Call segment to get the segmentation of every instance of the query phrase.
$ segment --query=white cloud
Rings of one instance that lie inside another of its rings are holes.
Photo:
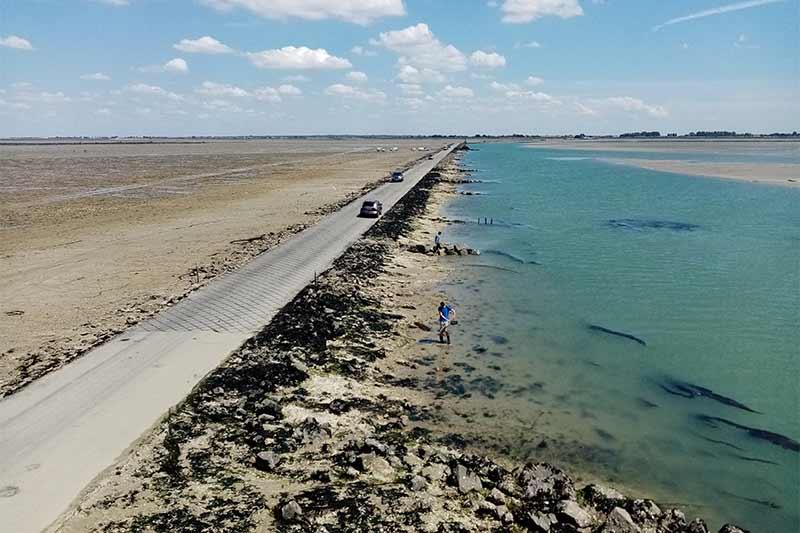
[[[146,95],[163,97],[171,100],[178,101],[183,100],[183,97],[173,92],[167,91],[160,87],[141,83],[128,86],[128,90],[134,93]]]
[[[734,43],[734,47],[738,48],[749,49],[757,49],[761,46],[749,42],[749,38],[744,34],[740,34],[737,39]]]
[[[325,89],[325,94],[329,95],[374,102],[383,102],[386,98],[386,94],[380,91],[370,90],[363,90],[359,88],[343,84],[333,84]]]
[[[9,102],[1,98],[0,99],[0,108],[4,108],[18,110],[27,110],[31,109],[31,106],[27,104],[18,102]]]
[[[80,77],[81,80],[100,81],[110,81],[111,77],[103,73],[97,72],[97,73],[82,75]]]
[[[187,62],[181,58],[175,58],[163,64],[163,69],[165,72],[184,73],[188,73],[189,69]]]
[[[10,35],[6,37],[0,37],[0,47],[4,47],[16,49],[20,50],[31,51],[35,49],[30,42],[30,41],[15,35]]]
[[[240,113],[245,110],[238,105],[223,99],[213,99],[215,100],[206,101],[201,104],[204,109],[211,111],[219,111],[227,113]]]
[[[503,92],[514,91],[520,91],[521,89],[518,84],[510,83],[500,83],[496,81],[492,81],[489,85],[492,90],[497,91]]]
[[[351,51],[354,55],[365,56],[372,57],[378,54],[374,51],[357,45],[352,48]]]
[[[402,97],[398,98],[398,102],[402,105],[409,108],[413,110],[417,110],[419,108],[424,105],[425,101],[420,98],[411,97],[411,98]]]
[[[101,115],[105,115],[107,116],[112,114],[111,110],[108,108],[100,108],[95,111],[96,114]]]
[[[62,92],[52,92],[42,91],[40,92],[23,92],[17,94],[17,99],[24,101],[38,103],[51,104],[66,103],[73,100]]]
[[[525,83],[530,86],[536,86],[540,85],[544,83],[544,79],[540,77],[534,76],[530,76],[526,79]]]
[[[302,90],[295,86],[290,84],[281,84],[277,89],[280,94],[288,96],[302,96]]]
[[[283,77],[283,81],[290,82],[297,82],[302,83],[309,82],[310,78],[304,75],[291,75]]]
[[[593,109],[579,102],[575,102],[575,108],[578,113],[582,115],[591,116],[596,116],[597,112]]]
[[[646,104],[645,102],[640,99],[628,96],[621,97],[609,97],[604,101],[612,107],[629,112],[638,113],[644,113],[656,118],[663,118],[668,116],[668,112],[663,106]]]
[[[356,71],[351,71],[346,75],[347,79],[353,82],[360,83],[364,83],[368,81],[368,76],[364,72]]]
[[[544,104],[560,105],[561,101],[546,93],[533,91],[525,91],[514,90],[506,92],[506,97],[513,99],[531,101]]]
[[[336,19],[357,24],[365,25],[381,17],[405,15],[405,10],[402,0],[204,0],[205,3],[220,11],[227,11],[237,8],[242,8],[262,17],[276,19],[285,19],[291,17],[313,20]]]
[[[410,96],[418,96],[425,95],[421,85],[417,84],[399,83],[398,86],[403,93],[404,94]]]
[[[502,20],[507,23],[526,23],[531,22],[546,16],[556,16],[564,19],[583,15],[583,11],[578,0],[505,0],[500,10],[504,13]]]
[[[245,97],[251,96],[249,92],[239,87],[227,84],[222,84],[205,80],[201,85],[202,86],[194,91],[200,94],[208,96]]]
[[[443,83],[446,79],[441,73],[435,70],[426,68],[418,69],[410,65],[403,65],[400,68],[397,78],[401,82],[410,84],[433,83]]]
[[[542,46],[539,42],[534,40],[535,41],[531,41],[522,43],[517,43],[514,48],[541,48]]]
[[[304,46],[299,47],[289,46],[278,49],[266,50],[259,52],[245,54],[256,67],[267,69],[337,69],[352,68],[351,63],[346,59],[332,55],[325,49],[311,49]]]
[[[183,39],[178,43],[172,46],[176,49],[188,53],[217,54],[223,54],[234,53],[233,49],[210,36],[204,36],[197,39]]]
[[[474,93],[472,89],[465,87],[447,85],[446,87],[439,91],[439,96],[446,98],[470,98],[474,97]]]
[[[426,68],[438,71],[452,72],[465,70],[467,61],[466,56],[453,45],[445,45],[431,32],[427,24],[421,23],[401,30],[392,31],[381,33],[374,44],[382,46],[400,55],[399,62],[420,69]]]
[[[126,7],[130,5],[130,0],[97,0],[101,3],[116,7]]]
[[[266,86],[255,90],[253,94],[256,99],[260,101],[264,101],[272,103],[277,103],[282,101],[281,97],[277,89],[270,87]]]
[[[748,0],[705,10],[697,12],[684,16],[671,19],[657,26],[653,27],[653,31],[658,31],[667,26],[688,21],[745,9],[783,2],[785,0]]]
[[[470,57],[470,63],[478,67],[485,68],[495,68],[504,67],[506,64],[506,58],[498,53],[489,53],[479,50],[473,53]]]

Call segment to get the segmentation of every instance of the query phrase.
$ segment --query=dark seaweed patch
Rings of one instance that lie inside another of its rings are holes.
[[[625,219],[612,219],[607,222],[612,227],[633,230],[660,229],[664,229],[679,232],[688,232],[696,230],[701,227],[695,224],[662,220],[650,219],[643,219],[627,218]]]

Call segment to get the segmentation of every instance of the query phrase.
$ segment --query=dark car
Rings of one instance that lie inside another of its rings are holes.
[[[359,215],[361,217],[371,217],[376,218],[381,216],[383,207],[381,202],[373,200],[369,200],[363,202]]]
[[[404,180],[404,176],[403,172],[399,171],[393,171],[391,175],[391,182],[401,182]]]

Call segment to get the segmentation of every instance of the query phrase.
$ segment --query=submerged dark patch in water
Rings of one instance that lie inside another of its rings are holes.
[[[664,229],[681,232],[684,231],[693,231],[701,227],[695,224],[679,222],[650,219],[641,219],[627,218],[625,219],[612,219],[607,222],[611,227],[634,230],[657,229]]]
[[[790,437],[769,431],[746,426],[723,418],[700,414],[696,414],[696,418],[714,428],[718,428],[720,423],[744,431],[752,437],[770,442],[776,445],[795,452],[800,452],[800,442],[796,441]]]
[[[589,330],[602,332],[611,335],[617,336],[631,340],[645,346],[647,345],[643,339],[627,333],[614,330],[597,325],[593,324],[589,324],[588,327]]]
[[[742,496],[731,493],[723,490],[719,490],[718,492],[726,496],[744,501],[755,504],[767,507],[774,509],[781,509],[781,506],[773,502],[766,500],[760,500]]]
[[[731,398],[719,394],[707,388],[671,378],[667,377],[664,384],[660,384],[661,388],[667,392],[672,394],[690,399],[698,397],[704,397],[718,402],[725,405],[753,413],[761,414],[761,413]]]
[[[541,265],[537,261],[531,260],[527,260],[519,257],[513,254],[499,250],[493,250],[484,250],[483,252],[484,254],[493,255],[505,258],[517,263],[522,264]]]

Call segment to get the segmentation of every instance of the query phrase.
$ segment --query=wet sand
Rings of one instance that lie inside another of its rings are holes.
[[[100,342],[168,305],[222,273],[234,269],[309,224],[391,173],[428,154],[410,150],[421,145],[437,148],[447,141],[351,139],[333,140],[275,140],[137,144],[72,144],[0,145],[0,334],[0,396],[14,391],[16,384],[58,368]],[[376,152],[377,147],[399,147],[395,152]]]

